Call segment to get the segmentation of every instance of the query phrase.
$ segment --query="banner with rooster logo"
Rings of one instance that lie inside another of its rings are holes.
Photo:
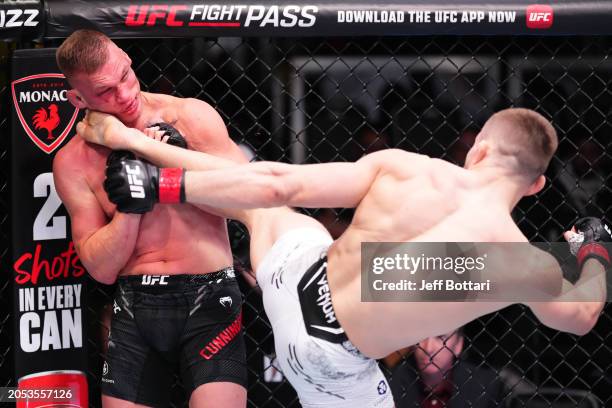
[[[66,96],[68,85],[63,75],[58,73],[42,73],[24,77],[13,81],[11,85],[13,101],[20,122],[25,132],[36,146],[48,154],[57,149],[67,137],[75,122],[79,111],[69,103]]]
[[[86,303],[85,270],[78,259],[70,233],[70,219],[56,192],[52,170],[53,155],[74,135],[74,127],[80,112],[68,102],[66,95],[69,85],[55,64],[55,49],[16,50],[13,55],[11,88],[13,105],[11,166],[12,232],[12,273],[14,278],[15,364],[17,378],[22,379],[44,373],[63,371],[87,372],[85,320]]]

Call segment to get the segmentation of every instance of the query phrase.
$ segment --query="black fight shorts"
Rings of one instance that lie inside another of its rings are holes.
[[[204,275],[144,275],[120,277],[114,300],[107,355],[104,363],[101,387],[104,395],[156,407],[169,406],[170,386],[174,383],[174,374],[178,373],[189,395],[200,385],[213,382],[233,382],[245,387],[247,383],[246,356],[241,317],[242,297],[232,267],[224,270]]]

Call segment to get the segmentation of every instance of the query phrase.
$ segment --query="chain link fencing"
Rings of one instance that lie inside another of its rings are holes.
[[[513,215],[521,230],[532,241],[560,241],[562,232],[580,216],[591,215],[612,218],[611,202],[612,136],[610,125],[612,67],[610,38],[572,37],[545,38],[537,37],[427,37],[419,38],[300,39],[256,38],[133,40],[117,41],[129,54],[143,90],[199,98],[213,105],[222,115],[232,137],[253,159],[303,163],[356,160],[367,153],[392,146],[461,164],[479,129],[493,112],[513,105],[535,109],[553,121],[560,138],[559,149],[547,172],[548,184],[540,194],[523,199]],[[463,327],[464,347],[455,365],[470,365],[465,382],[457,383],[447,406],[504,406],[517,407],[612,406],[612,315],[609,304],[593,331],[582,338],[545,329],[527,309],[518,305],[482,318]],[[245,298],[243,317],[246,334],[249,371],[249,407],[299,407],[295,393],[274,367],[273,338],[257,287],[242,279],[241,284]],[[91,404],[99,407],[99,383],[112,288],[90,281],[88,306]],[[7,184],[9,180],[7,78],[2,87],[0,172],[0,257],[7,260],[9,211]],[[12,384],[12,329],[9,272],[0,277],[0,385]],[[419,383],[417,353],[412,349],[382,367],[391,378],[400,370],[411,379],[393,387],[396,394],[406,397]],[[352,211],[344,209],[307,210],[338,237],[351,219]],[[248,238],[244,229],[234,222],[229,227],[236,260],[248,278]],[[178,377],[172,387],[174,407],[188,406]],[[490,385],[500,383],[495,396],[489,394]],[[7,72],[7,60],[2,61],[3,72]],[[419,406],[403,402],[397,406]]]
[[[13,346],[12,322],[11,315],[12,307],[11,272],[9,247],[10,249],[10,210],[9,183],[10,159],[9,155],[10,147],[10,127],[8,118],[10,114],[9,90],[8,86],[9,76],[9,44],[0,44],[0,133],[3,137],[0,137],[0,267],[3,272],[0,277],[0,386],[7,386],[13,383]]]

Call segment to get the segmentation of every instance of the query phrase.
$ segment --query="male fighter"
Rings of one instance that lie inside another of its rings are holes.
[[[167,171],[134,159],[108,166],[105,189],[120,211],[131,212],[150,207],[151,203],[184,201],[210,205],[246,224],[251,235],[251,258],[264,298],[264,305],[274,331],[278,360],[305,407],[393,406],[385,380],[373,360],[428,337],[448,332],[478,317],[509,305],[513,302],[387,302],[369,303],[360,301],[360,254],[362,242],[391,241],[413,241],[528,242],[509,214],[521,197],[538,192],[546,181],[542,175],[557,146],[556,134],[550,123],[534,111],[515,109],[498,112],[485,124],[467,158],[464,169],[444,161],[398,150],[379,151],[354,162],[302,165],[262,162],[237,166],[224,160],[164,145],[120,124],[112,117],[93,113],[77,126],[79,136],[114,149],[128,149],[161,166],[180,165],[197,171],[178,172],[173,181],[160,184],[157,177]],[[579,334],[587,333],[596,322],[605,300],[604,267],[609,265],[609,255],[600,241],[611,241],[609,228],[596,218],[581,219],[565,238],[582,237],[584,241],[574,249],[583,272],[573,291],[567,291],[571,284],[564,280],[555,259],[543,253],[554,264],[540,270],[530,270],[517,263],[516,276],[545,293],[552,287],[562,295],[550,302],[525,302],[543,323],[556,329]],[[355,217],[346,232],[334,242],[317,221],[284,208],[246,209],[284,205],[307,207],[356,207]],[[130,190],[136,177],[146,188],[145,197],[133,197]]]
[[[103,403],[105,407],[150,405],[161,406],[170,394],[172,367],[178,366],[192,406],[244,407],[246,403],[246,358],[241,326],[242,297],[235,279],[225,219],[203,211],[194,206],[158,206],[145,214],[129,214],[116,211],[102,188],[106,163],[126,157],[126,152],[115,152],[109,157],[110,150],[75,137],[56,156],[53,167],[56,188],[71,217],[72,234],[80,259],[94,279],[108,285],[118,280],[108,352],[102,378]],[[57,62],[72,88],[67,95],[70,102],[79,109],[93,109],[113,114],[125,125],[143,130],[160,122],[174,126],[161,125],[172,143],[181,143],[182,135],[191,149],[204,151],[239,162],[246,162],[237,146],[232,142],[218,113],[203,101],[142,92],[128,55],[103,34],[95,31],[79,30],[68,37],[57,51]],[[227,329],[232,337],[208,352],[206,346]]]

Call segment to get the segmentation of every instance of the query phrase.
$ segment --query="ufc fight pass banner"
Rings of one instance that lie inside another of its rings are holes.
[[[223,36],[240,37],[266,36],[289,37],[339,36],[504,35],[605,35],[611,33],[612,3],[604,1],[592,2],[570,0],[561,2],[518,0],[507,2],[472,0],[462,2],[410,0],[379,2],[374,3],[368,0],[354,0],[346,2],[302,1],[298,2],[276,1],[242,2],[230,0],[201,1],[197,0],[157,1],[96,0],[76,2],[61,0],[46,0],[46,21],[44,33],[46,38],[64,38],[77,28],[94,28],[114,38],[150,37],[214,37]]]
[[[37,373],[61,370],[86,371],[85,302],[85,270],[79,260],[70,236],[69,217],[57,194],[52,173],[53,157],[72,135],[80,112],[67,101],[68,84],[55,64],[55,49],[15,50],[12,62],[11,96],[12,104],[12,171],[11,188],[12,210],[12,268],[14,292],[15,352],[15,363],[17,378]]]

